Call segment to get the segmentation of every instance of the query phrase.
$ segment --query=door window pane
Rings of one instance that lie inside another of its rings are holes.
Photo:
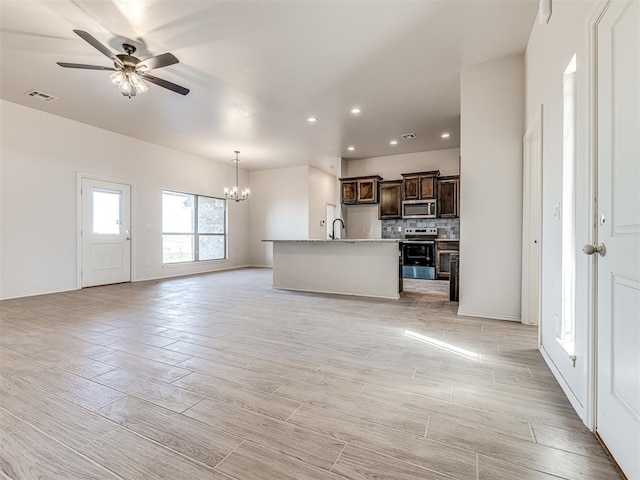
[[[225,259],[225,240],[223,235],[199,235],[199,260],[204,260]]]
[[[93,190],[93,234],[121,234],[121,195],[119,191],[99,190]]]
[[[198,233],[203,234],[223,234],[225,230],[225,201],[221,199],[198,196]]]
[[[194,195],[172,192],[163,192],[162,219],[163,219],[162,230],[165,233],[195,233],[195,227],[194,223],[195,214]]]
[[[163,235],[163,263],[172,263],[194,261],[194,235]]]

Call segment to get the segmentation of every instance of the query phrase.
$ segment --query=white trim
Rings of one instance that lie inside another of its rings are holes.
[[[522,276],[521,299],[521,320],[524,325],[539,325],[541,308],[542,251],[542,179],[543,157],[543,134],[544,108],[541,104],[539,110],[523,138],[523,206],[522,243]],[[531,288],[534,279],[538,282],[537,308],[532,307]],[[531,265],[530,260],[533,249],[532,241],[534,241],[538,252],[537,265]],[[533,204],[536,204],[538,220],[532,231],[532,224],[531,213]],[[531,321],[533,309],[537,312],[537,318]],[[539,149],[536,156],[533,151],[536,145]],[[531,187],[537,186],[535,193]],[[535,181],[532,173],[536,174]]]
[[[165,263],[161,264],[161,268],[176,268],[210,264],[211,265],[230,263],[230,260],[227,258],[223,259],[215,259],[192,261],[175,262],[171,263]]]
[[[82,237],[81,233],[82,229],[82,197],[81,193],[82,187],[82,179],[88,179],[123,184],[129,186],[131,191],[130,200],[130,266],[130,274],[131,282],[137,281],[136,268],[136,254],[135,256],[137,239],[134,233],[135,219],[136,190],[135,186],[135,182],[78,171],[76,174],[76,240],[76,289],[82,289]]]
[[[521,321],[521,316],[503,315],[497,315],[492,313],[472,312],[467,312],[458,310],[457,315],[462,316],[482,318],[499,320],[519,322]]]
[[[173,278],[190,276],[207,274],[226,271],[236,270],[246,268],[251,268],[254,266],[248,265],[234,265],[225,268],[221,268],[213,270],[208,270],[189,272],[186,273],[184,272],[166,275],[161,277],[156,277],[139,280],[140,282],[151,281],[160,281],[164,279],[169,279]],[[178,265],[184,265],[183,263]]]
[[[591,244],[597,244],[597,163],[597,38],[596,33],[597,25],[608,7],[610,1],[604,0],[594,6],[586,26],[587,55],[585,55],[585,70],[589,72],[587,80],[587,100],[588,118],[586,146],[590,185],[589,192],[589,217],[592,221]],[[595,255],[589,269],[588,282],[588,293],[587,328],[585,351],[586,370],[585,375],[585,397],[584,414],[581,418],[585,424],[592,432],[596,432],[597,393],[597,263]]]
[[[337,295],[353,297],[361,297],[382,299],[395,300],[399,300],[401,295],[395,296],[372,295],[370,294],[355,293],[340,291],[331,291],[307,289],[302,289],[287,287],[274,287],[272,288],[279,290],[312,293],[331,295]]]
[[[583,423],[586,423],[587,412],[585,406],[583,406],[573,392],[571,388],[553,362],[551,358],[542,345],[539,350],[544,360],[562,389],[565,395]],[[566,360],[570,361],[568,356]]]
[[[75,291],[79,290],[79,288],[68,288],[70,289],[54,290],[35,293],[19,295],[10,297],[3,297],[0,299],[1,301],[15,299],[34,297],[43,295],[47,295]]]

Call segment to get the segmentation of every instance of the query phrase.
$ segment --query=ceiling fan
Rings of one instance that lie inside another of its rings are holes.
[[[149,90],[143,80],[145,80],[182,95],[187,95],[190,90],[179,85],[148,74],[149,70],[160,68],[175,64],[180,61],[172,54],[166,53],[151,57],[145,60],[141,60],[133,56],[136,50],[136,46],[126,43],[121,44],[126,54],[115,54],[90,34],[81,30],[72,30],[80,37],[114,62],[114,67],[110,67],[62,62],[56,62],[60,66],[68,68],[115,71],[111,76],[112,82],[119,88],[123,96],[133,97],[138,93],[142,93]]]

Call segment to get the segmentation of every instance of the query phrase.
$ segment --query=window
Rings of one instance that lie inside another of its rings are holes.
[[[163,264],[185,262],[226,259],[226,200],[218,198],[168,191],[163,191],[162,209],[163,259]]]

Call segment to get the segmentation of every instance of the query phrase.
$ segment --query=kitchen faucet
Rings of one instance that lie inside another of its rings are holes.
[[[345,225],[342,219],[338,218],[335,218],[332,224],[332,232],[329,236],[330,238],[334,240],[336,239],[335,230],[335,224],[338,220],[341,223],[342,229],[346,229]]]

